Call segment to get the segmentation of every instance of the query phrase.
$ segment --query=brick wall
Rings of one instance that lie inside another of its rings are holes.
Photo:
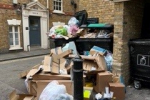
[[[4,53],[9,51],[9,35],[8,26],[9,28],[7,21],[9,19],[15,19],[20,20],[22,19],[21,15],[22,14],[18,15],[13,7],[12,0],[0,0],[0,53]],[[50,23],[50,27],[52,27],[52,22],[54,21],[58,22],[56,21],[65,22],[67,25],[69,18],[70,20],[70,18],[74,13],[74,9],[72,5],[70,4],[70,0],[63,0],[63,12],[64,10],[65,14],[56,14],[52,13],[53,9],[53,0],[49,0],[49,5],[50,9],[48,10],[53,14],[50,14],[50,18],[49,23]],[[23,4],[27,4],[31,1],[29,0],[18,0],[18,3]],[[21,37],[20,35],[21,39],[21,46],[23,46],[23,40],[22,25],[20,27]],[[47,3],[46,4],[46,0],[40,0],[38,1],[46,7]],[[73,0],[77,3],[77,7],[80,7],[79,6],[79,0]],[[78,8],[77,9],[78,12]]]
[[[109,23],[113,24],[114,22],[114,3],[111,1],[97,0],[80,0],[79,6],[79,10],[87,10],[88,14],[88,17],[97,17],[99,18],[99,22],[105,23]]]
[[[130,67],[129,62],[130,64],[129,56],[129,52],[128,43],[129,39],[138,38],[140,37],[142,25],[143,11],[144,5],[144,1],[142,0],[131,0],[130,2],[118,3],[115,4],[115,23],[114,21],[115,27],[114,44],[114,61],[113,65],[114,69],[120,70],[118,71],[122,73],[122,74],[127,85],[128,82],[129,84],[130,72]]]
[[[80,0],[79,6],[79,10],[87,10],[89,16],[87,17],[98,17],[100,22],[105,23],[110,23],[114,24],[114,34],[113,57],[113,67],[114,71],[122,74],[126,83],[126,85],[129,81],[130,73],[130,69],[129,65],[130,61],[129,58],[128,43],[129,39],[137,38],[140,37],[141,30],[142,26],[142,21],[143,13],[144,1],[142,0],[132,0],[129,2],[123,2],[115,3],[111,1],[97,0]]]
[[[17,13],[13,10],[5,9],[0,9],[0,52],[4,52],[2,53],[8,52],[9,48],[9,36],[8,38],[9,34],[9,30],[8,32],[9,28],[7,21],[9,19],[20,19],[22,18],[18,15],[15,14]],[[22,39],[22,29],[21,32],[20,36],[21,34],[21,41]],[[22,45],[22,40],[21,43]]]

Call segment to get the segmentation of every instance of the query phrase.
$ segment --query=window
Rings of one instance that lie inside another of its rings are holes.
[[[63,10],[63,9],[62,5],[63,7],[62,2],[63,4],[62,0],[53,0],[54,8],[54,12],[59,12],[57,13],[61,12],[62,14]]]
[[[21,20],[11,19],[13,20],[7,20],[9,27],[9,37],[8,35],[9,39],[10,49],[8,50],[22,49],[22,47],[20,45],[20,27],[19,27],[21,24]]]
[[[10,45],[10,49],[13,48],[20,47],[20,33],[19,28],[20,30],[19,26],[9,26],[9,35]]]

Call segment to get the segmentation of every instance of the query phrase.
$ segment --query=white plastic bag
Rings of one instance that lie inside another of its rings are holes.
[[[71,26],[76,25],[80,22],[74,17],[73,17],[69,20],[68,25]]]
[[[40,96],[39,100],[54,100],[59,96],[57,95],[64,94],[66,93],[66,87],[63,85],[59,85],[58,81],[52,81],[52,82],[48,84],[44,90],[42,92]]]
[[[105,58],[106,63],[107,67],[107,70],[111,72],[112,72],[112,66],[113,60],[112,53],[108,51],[107,52],[106,56],[104,56]]]
[[[66,93],[67,94],[61,94],[58,96],[57,96],[56,100],[73,100],[73,97],[70,95]]]
[[[55,35],[55,27],[53,27],[50,29],[49,36]]]

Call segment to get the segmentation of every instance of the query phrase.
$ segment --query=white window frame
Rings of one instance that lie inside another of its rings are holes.
[[[22,49],[20,43],[20,26],[16,26],[18,25],[14,26],[9,26],[9,28],[12,28],[12,32],[9,31],[9,44],[10,42],[10,34],[12,34],[13,38],[13,45],[10,44],[10,49],[9,50]],[[16,41],[15,38],[16,40],[15,33],[16,33],[18,33],[18,44],[16,46]],[[17,27],[17,32],[15,32],[15,27]]]
[[[13,45],[10,45],[9,51],[10,50],[24,49],[21,47],[20,38],[20,30],[21,20],[11,19],[13,20],[7,20],[9,27],[10,28],[11,27],[12,28],[12,32],[8,29],[9,31],[9,45],[10,43],[10,32],[11,34],[12,33],[13,37]],[[15,45],[15,28],[17,25],[18,33],[18,45]]]
[[[53,0],[53,10],[54,8],[53,13],[59,13],[64,14],[63,9],[63,0],[61,0],[61,10],[58,10],[54,9],[55,5],[54,6],[54,1],[58,2],[56,1],[58,0]]]

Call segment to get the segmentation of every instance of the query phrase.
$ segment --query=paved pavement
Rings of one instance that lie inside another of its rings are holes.
[[[31,57],[43,55],[48,54],[50,53],[50,49],[35,49],[37,50],[33,50],[28,52],[29,51],[25,52],[27,51],[17,52],[3,54],[0,54],[0,62],[5,61],[17,59]]]
[[[30,68],[35,65],[41,62],[44,58],[44,56],[40,56],[38,57],[26,58],[24,59],[14,60],[2,62],[0,62],[0,100],[9,100],[8,97],[10,93],[14,90],[17,90],[18,93],[27,93],[27,91],[24,83],[24,79],[20,79],[19,77],[19,73]]]
[[[34,57],[21,59],[17,60],[12,60],[8,61],[0,62],[0,100],[9,100],[8,97],[10,93],[14,90],[17,90],[18,93],[27,93],[27,91],[24,83],[24,79],[20,79],[19,77],[19,73],[30,68],[35,65],[41,62],[44,58],[44,56],[37,56],[39,57]],[[150,100],[150,88],[144,88],[140,90],[137,90],[131,87],[127,87],[126,98],[125,100]]]

